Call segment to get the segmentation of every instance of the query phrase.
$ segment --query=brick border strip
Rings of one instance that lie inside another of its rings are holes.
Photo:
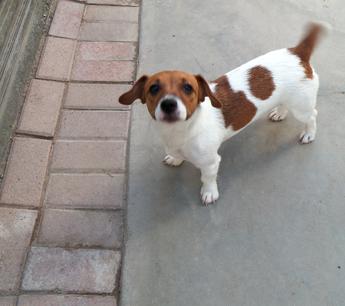
[[[17,240],[18,245],[3,247],[7,269],[0,284],[0,303],[12,298],[4,296],[19,296],[17,302],[19,306],[32,305],[43,305],[49,302],[60,304],[72,302],[76,305],[116,305],[119,292],[121,263],[124,250],[126,219],[127,160],[130,114],[130,108],[118,104],[117,97],[128,88],[136,76],[139,47],[139,24],[140,8],[138,0],[60,0],[41,57],[36,76],[30,85],[10,156],[0,198],[0,226],[8,224],[8,241]],[[117,27],[122,31],[113,31]]]

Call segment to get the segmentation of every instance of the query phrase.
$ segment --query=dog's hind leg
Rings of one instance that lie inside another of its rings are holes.
[[[307,80],[304,82],[309,82],[309,86],[305,87],[305,91],[299,91],[294,98],[294,103],[289,108],[296,119],[305,124],[304,129],[300,136],[300,144],[307,144],[312,142],[315,140],[317,128],[316,119],[318,113],[316,109],[317,94],[318,88],[318,76],[314,71],[314,76],[312,80]]]
[[[297,119],[305,124],[305,128],[303,132],[301,133],[300,138],[300,143],[302,144],[306,144],[310,143],[315,140],[316,133],[317,129],[316,120],[317,114],[317,110],[313,108],[312,114],[308,116],[302,116],[298,117],[296,116]]]

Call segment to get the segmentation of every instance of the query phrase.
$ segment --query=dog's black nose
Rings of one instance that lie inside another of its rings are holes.
[[[172,99],[166,99],[161,102],[161,108],[164,113],[168,114],[172,114],[177,108],[177,104],[176,100]]]

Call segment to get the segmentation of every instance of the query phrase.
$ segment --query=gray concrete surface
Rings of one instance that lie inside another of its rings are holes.
[[[250,59],[272,49],[294,45],[303,33],[303,26],[308,20],[324,19],[334,26],[333,34],[321,44],[312,60],[320,75],[321,85],[318,102],[319,118],[317,139],[313,144],[304,146],[296,144],[301,125],[290,116],[284,123],[272,123],[262,119],[223,145],[220,152],[223,157],[219,178],[220,199],[215,206],[202,207],[199,200],[200,179],[198,170],[186,162],[180,169],[170,169],[161,164],[164,152],[145,108],[138,102],[133,111],[129,164],[128,233],[122,283],[122,306],[161,306],[165,305],[192,306],[224,305],[259,306],[345,306],[345,131],[344,126],[345,104],[344,85],[345,7],[342,1],[281,1],[265,0],[257,1],[143,0],[139,74],[150,73],[164,69],[181,69],[203,74],[207,79],[212,79]]]

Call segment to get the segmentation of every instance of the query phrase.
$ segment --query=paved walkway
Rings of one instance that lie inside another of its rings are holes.
[[[94,0],[74,1],[60,0],[40,60],[35,80],[31,82],[11,150],[0,198],[0,306],[86,305],[115,306],[118,298],[124,236],[124,221],[127,143],[130,111],[117,102],[119,94],[126,90],[135,77],[137,51],[139,6],[138,0]]]
[[[330,22],[334,28],[332,35],[321,43],[312,59],[320,76],[321,84],[318,101],[318,134],[314,144],[302,146],[297,143],[302,126],[290,116],[282,123],[273,123],[263,120],[234,137],[221,148],[222,162],[220,167],[219,186],[221,197],[215,206],[201,207],[199,198],[200,172],[186,162],[178,169],[167,168],[160,162],[164,156],[164,151],[151,120],[144,106],[138,103],[133,107],[129,167],[128,224],[128,237],[124,267],[122,295],[122,306],[326,306],[345,306],[345,139],[344,118],[345,110],[344,95],[345,39],[344,2],[340,0],[331,1],[299,0],[280,1],[272,0],[233,1],[225,0],[203,1],[143,0],[142,9],[139,75],[174,68],[200,73],[211,80],[256,56],[275,48],[293,46],[301,37],[305,23],[310,20],[321,19]]]

